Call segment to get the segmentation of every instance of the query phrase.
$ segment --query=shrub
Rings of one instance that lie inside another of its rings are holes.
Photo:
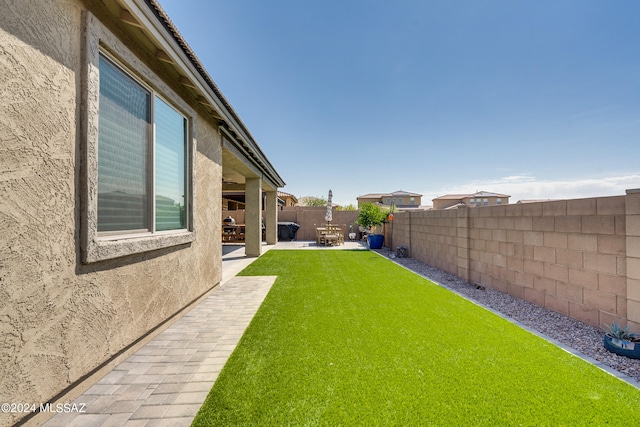
[[[356,222],[359,225],[367,229],[375,230],[376,227],[384,223],[386,219],[387,213],[378,205],[371,203],[364,203],[360,208],[358,219]]]
[[[640,341],[640,336],[637,334],[629,332],[629,325],[623,328],[614,321],[611,326],[605,325],[607,328],[607,335],[621,340],[630,341]]]

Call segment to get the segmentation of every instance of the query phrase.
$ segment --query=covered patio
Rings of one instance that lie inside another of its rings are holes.
[[[245,255],[251,257],[256,257],[261,254],[262,242],[262,211],[264,210],[265,241],[269,246],[277,243],[277,212],[278,208],[277,193],[279,187],[283,187],[285,183],[268,160],[258,145],[254,143],[251,136],[241,123],[232,128],[222,121],[219,127],[222,138],[222,192],[229,191],[239,191],[245,193],[245,217],[244,221],[245,229]]]

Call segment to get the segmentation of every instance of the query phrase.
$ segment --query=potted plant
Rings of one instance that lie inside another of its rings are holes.
[[[605,325],[607,327],[607,331],[604,337],[604,347],[608,350],[614,353],[631,358],[640,359],[640,336],[634,333],[629,333],[629,326],[623,328],[614,321],[611,326]]]
[[[367,240],[371,249],[381,249],[384,239],[384,234],[376,234],[376,229],[385,222],[387,215],[385,211],[378,205],[371,203],[364,203],[360,208],[359,215],[356,223],[365,229],[368,235]]]

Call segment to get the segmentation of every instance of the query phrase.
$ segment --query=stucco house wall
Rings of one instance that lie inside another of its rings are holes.
[[[48,402],[74,385],[215,286],[221,280],[220,205],[222,167],[221,140],[216,121],[197,103],[183,96],[184,89],[165,74],[159,61],[122,31],[122,25],[101,2],[65,1],[0,1],[0,187],[0,402]],[[90,20],[114,52],[146,81],[170,100],[179,104],[192,121],[193,239],[184,243],[96,262],[82,262],[85,177],[82,173],[85,140],[82,117],[87,111],[83,95],[85,28]],[[0,414],[0,426],[11,425],[26,414]]]

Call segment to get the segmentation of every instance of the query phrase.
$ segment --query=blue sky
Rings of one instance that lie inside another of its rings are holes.
[[[521,199],[577,198],[624,194],[625,189],[640,188],[640,2],[633,0],[530,0],[440,0],[350,0],[314,2],[286,0],[161,0],[161,4],[288,185],[282,190],[298,196],[326,196],[330,188],[337,204],[355,204],[358,194],[404,190],[423,194],[423,205],[440,195],[481,190],[510,194],[512,203]]]

